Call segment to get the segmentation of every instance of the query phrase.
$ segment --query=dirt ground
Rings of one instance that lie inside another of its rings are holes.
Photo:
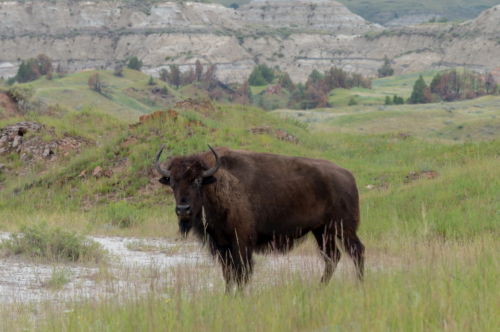
[[[0,258],[0,304],[19,303],[42,303],[46,301],[65,303],[110,295],[124,297],[139,293],[181,284],[199,287],[200,283],[212,288],[216,284],[222,285],[223,281],[220,268],[208,254],[207,250],[198,243],[190,240],[170,242],[164,239],[152,238],[91,237],[110,252],[111,262],[102,266],[65,263],[40,263],[16,257]],[[251,289],[263,284],[278,283],[287,280],[298,273],[305,278],[320,279],[324,266],[323,261],[314,243],[307,242],[287,255],[255,255],[255,266],[253,278],[247,288]],[[337,268],[334,278],[356,278],[352,261],[345,255]],[[56,288],[51,284],[57,276],[65,275],[67,281]],[[9,237],[9,233],[0,233],[0,239]],[[372,264],[368,264],[371,269],[385,268]]]
[[[7,118],[20,115],[16,104],[5,92],[0,91],[0,119],[5,118]]]

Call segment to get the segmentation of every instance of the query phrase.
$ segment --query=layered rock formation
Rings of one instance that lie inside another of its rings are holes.
[[[191,3],[165,3],[139,10],[116,2],[77,2],[54,6],[46,2],[34,4],[4,3],[0,4],[0,75],[14,75],[20,59],[26,59],[44,53],[72,72],[84,69],[113,69],[117,62],[123,63],[127,57],[138,56],[144,63],[143,71],[156,76],[159,69],[176,63],[184,71],[200,60],[204,65],[217,64],[216,76],[224,83],[243,82],[257,63],[265,63],[288,71],[293,81],[304,81],[313,69],[323,71],[335,66],[374,77],[386,54],[391,60],[396,74],[424,70],[462,66],[483,72],[488,72],[500,66],[500,45],[498,37],[500,33],[500,5],[482,13],[477,19],[459,24],[427,24],[401,28],[384,29],[370,24],[333,2],[303,2],[289,3],[263,3],[259,8],[237,11],[213,4]],[[269,6],[261,18],[256,17],[262,6]],[[269,23],[281,28],[289,25],[288,29],[277,29],[266,27]]]
[[[373,31],[378,31],[384,28],[377,24],[372,24],[361,17],[350,12],[345,6],[338,2],[334,1],[275,1],[253,1],[249,4],[241,6],[238,10],[242,17],[242,21],[246,24],[264,25],[275,28],[305,29],[329,31],[336,34],[349,35],[362,34]]]
[[[143,29],[163,29],[188,27],[192,29],[217,26],[229,28],[238,28],[238,14],[232,9],[216,4],[206,4],[190,2],[183,3],[169,2],[161,3],[146,9],[134,7],[124,2],[104,2],[83,1],[79,2],[59,1],[54,3],[41,1],[37,2],[0,2],[0,34],[4,35],[43,34],[48,34],[52,35],[85,32],[103,28],[108,29],[126,28],[134,32]]]

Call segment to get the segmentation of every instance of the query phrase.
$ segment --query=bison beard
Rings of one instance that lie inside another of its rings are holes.
[[[161,167],[159,159],[164,147],[156,154],[155,167],[162,176],[160,183],[171,186],[174,193],[180,231],[185,236],[192,229],[203,242],[208,241],[212,255],[220,261],[227,289],[231,289],[235,282],[241,288],[248,280],[253,267],[252,255],[255,251],[263,253],[271,251],[286,252],[300,239],[309,232],[313,233],[325,262],[325,269],[321,282],[327,285],[342,255],[336,243],[337,238],[354,262],[359,279],[363,280],[364,262],[364,247],[356,234],[359,224],[359,198],[355,180],[351,172],[326,160],[284,156],[246,151],[233,150],[223,147],[200,154],[172,158],[167,169]]]

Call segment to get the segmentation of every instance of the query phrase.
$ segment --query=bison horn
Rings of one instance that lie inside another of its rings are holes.
[[[220,158],[213,148],[209,145],[208,146],[211,150],[215,156],[216,159],[215,164],[212,168],[203,172],[202,176],[205,177],[209,177],[213,175],[217,172],[220,167],[221,163]]]
[[[159,161],[160,157],[161,154],[165,146],[165,144],[164,144],[156,155],[155,161],[155,165],[156,169],[160,174],[161,175],[165,177],[170,177],[171,174],[170,171],[166,170],[162,168]]]

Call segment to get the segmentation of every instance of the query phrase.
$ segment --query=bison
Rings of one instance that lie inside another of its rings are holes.
[[[286,252],[308,233],[312,232],[324,259],[325,267],[321,282],[327,285],[342,255],[335,241],[337,238],[354,262],[359,279],[363,280],[364,260],[364,247],[356,234],[360,221],[358,192],[355,179],[351,172],[327,160],[288,156],[237,150],[221,147],[199,154],[173,158],[165,170],[160,164],[160,157],[165,145],[156,153],[155,166],[161,177],[160,182],[172,188],[176,202],[176,212],[181,233],[186,236],[192,228],[203,244],[208,242],[212,255],[220,261],[227,292],[235,284],[240,288],[247,282],[252,272],[252,253]]]

